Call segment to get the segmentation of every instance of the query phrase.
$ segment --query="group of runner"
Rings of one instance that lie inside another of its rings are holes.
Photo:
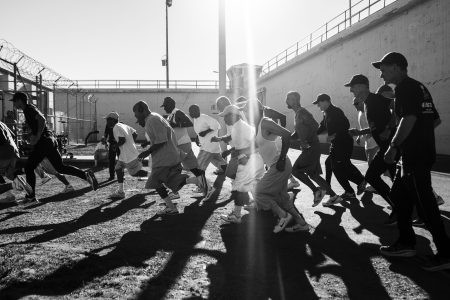
[[[231,198],[234,202],[233,209],[221,218],[228,223],[241,223],[243,209],[271,210],[277,218],[273,232],[290,232],[307,231],[311,228],[294,204],[295,194],[288,190],[299,185],[293,176],[311,189],[313,196],[312,206],[332,206],[344,201],[351,201],[366,191],[378,193],[389,205],[392,210],[386,225],[397,224],[400,234],[397,242],[389,246],[381,246],[382,255],[408,257],[416,255],[413,225],[413,208],[417,213],[416,224],[423,222],[432,233],[438,252],[433,258],[428,269],[435,270],[450,268],[450,243],[437,207],[444,201],[435,194],[431,186],[431,168],[436,158],[434,129],[441,121],[430,94],[424,85],[408,76],[406,59],[401,53],[391,52],[372,65],[380,71],[385,84],[375,93],[370,92],[368,77],[357,73],[345,85],[354,96],[353,103],[358,113],[359,129],[352,128],[343,111],[335,105],[328,94],[319,94],[313,102],[323,113],[323,119],[319,124],[307,109],[301,105],[300,92],[290,91],[286,94],[285,103],[295,114],[293,133],[286,129],[286,116],[264,105],[257,99],[240,97],[233,102],[223,95],[216,100],[219,119],[201,113],[199,105],[189,106],[189,116],[177,108],[174,98],[166,97],[162,105],[168,116],[165,118],[156,112],[152,112],[144,101],[137,102],[132,109],[139,125],[144,128],[149,147],[139,153],[136,144],[136,130],[120,122],[118,113],[112,112],[105,116],[113,150],[119,155],[113,173],[110,167],[110,180],[117,176],[119,189],[110,196],[114,198],[125,198],[124,183],[124,169],[132,176],[149,176],[144,188],[155,189],[166,207],[157,213],[163,215],[175,215],[179,212],[173,200],[179,198],[179,191],[185,184],[196,184],[206,200],[221,189],[225,176],[231,179]],[[21,177],[16,146],[10,143],[12,133],[2,127],[2,145],[10,146],[6,175],[27,190],[26,202],[38,201],[35,196],[35,170],[45,157],[58,173],[76,176],[88,181],[95,191],[98,186],[94,173],[63,164],[53,134],[46,128],[44,115],[33,105],[28,103],[26,94],[18,92],[12,98],[15,108],[23,110],[26,122],[31,130],[30,144],[33,150],[23,165],[27,180]],[[365,176],[351,163],[355,135],[358,143],[364,142],[369,166]],[[323,179],[321,166],[319,134],[326,134],[331,150],[325,163],[327,174]],[[195,157],[187,127],[193,127],[198,137],[199,155]],[[293,165],[287,155],[291,144],[297,144],[301,152]],[[205,171],[210,163],[216,167],[217,178],[213,184],[205,176]],[[333,173],[345,192],[340,195],[336,194],[330,183]],[[142,161],[151,155],[151,172],[142,170]],[[391,188],[383,179],[384,174],[393,182]],[[356,184],[356,192],[349,182]]]

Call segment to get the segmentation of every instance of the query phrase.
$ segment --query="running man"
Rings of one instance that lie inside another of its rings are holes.
[[[221,155],[221,149],[218,142],[211,142],[211,137],[217,137],[220,126],[217,120],[205,114],[202,114],[198,105],[191,105],[189,108],[189,116],[193,119],[194,129],[198,136],[200,146],[200,150],[197,158],[199,169],[205,172],[210,162],[217,168],[223,169],[223,173],[219,175],[222,180],[216,180],[213,185],[209,193],[206,197],[207,199],[211,195],[218,189],[220,190],[222,186],[218,184],[224,181],[227,164],[225,160]]]
[[[336,201],[328,201],[325,205],[332,205],[343,200],[354,199],[356,198],[355,192],[349,183],[349,180],[357,184],[357,193],[358,195],[364,192],[366,185],[366,181],[361,173],[350,161],[353,149],[353,139],[348,132],[349,128],[349,121],[341,109],[332,104],[330,96],[326,94],[320,94],[314,102],[324,114],[324,117],[316,133],[321,134],[327,132],[331,144],[330,149],[330,153],[332,169],[338,181],[345,191]]]
[[[450,269],[450,240],[447,234],[434,196],[432,192],[431,179],[431,168],[436,159],[435,136],[434,132],[436,117],[436,111],[431,95],[426,87],[421,83],[409,77],[407,72],[408,62],[402,54],[395,52],[389,52],[380,61],[372,63],[375,68],[379,69],[386,84],[395,84],[395,113],[400,120],[395,133],[384,156],[386,163],[391,164],[395,162],[396,156],[400,151],[403,164],[403,176],[396,176],[391,191],[391,198],[396,205],[398,222],[399,238],[394,244],[387,246],[381,246],[380,251],[383,255],[393,257],[412,257],[416,255],[415,245],[416,241],[416,236],[412,226],[412,210],[415,203],[420,211],[427,228],[431,233],[438,252],[429,262],[425,269],[431,271]]]
[[[121,199],[125,198],[124,185],[124,169],[127,169],[130,175],[136,177],[143,177],[148,175],[148,171],[142,170],[142,164],[138,157],[139,153],[135,143],[137,136],[136,130],[125,124],[119,122],[119,114],[116,112],[110,112],[105,118],[107,123],[107,127],[111,128],[114,140],[118,142],[109,146],[117,146],[119,149],[119,157],[116,163],[115,170],[119,186],[117,191],[110,195],[110,198],[117,199]]]
[[[177,146],[177,140],[173,129],[170,125],[168,121],[158,114],[150,111],[147,104],[143,101],[139,101],[133,107],[133,111],[139,125],[144,127],[150,141],[151,145],[148,149],[140,153],[138,157],[141,161],[150,155],[152,155],[152,162],[151,173],[146,184],[145,188],[150,189],[155,189],[167,206],[157,214],[162,215],[174,215],[179,213],[178,209],[169,196],[166,187],[171,189],[175,194],[186,184],[196,184],[206,190],[207,183],[204,176],[188,178],[189,175],[181,174],[182,169],[181,162],[185,153],[181,151]]]
[[[276,233],[285,230],[289,232],[305,231],[309,231],[309,226],[295,207],[293,199],[294,193],[288,193],[287,184],[292,170],[292,166],[287,154],[290,144],[291,133],[271,119],[264,116],[264,107],[260,101],[250,99],[245,106],[244,109],[254,124],[257,131],[256,138],[256,142],[261,156],[268,169],[264,174],[260,181],[256,184],[255,195],[255,200],[257,207],[266,210],[272,210],[278,217],[278,221],[272,232]],[[295,226],[287,227],[293,218],[296,222]]]
[[[191,140],[188,133],[187,128],[193,126],[193,124],[187,115],[182,111],[176,108],[176,104],[175,100],[170,97],[165,97],[162,105],[161,105],[168,114],[167,119],[169,123],[174,130],[177,142],[178,148],[186,154],[182,162],[183,169],[190,170],[196,177],[203,176],[204,178],[204,171],[200,170],[198,167],[197,159],[192,149]],[[209,186],[207,185],[203,187],[203,193],[205,196],[208,195],[209,190]],[[205,177],[202,181],[206,181]]]
[[[27,183],[32,187],[32,193],[26,196],[25,201],[28,202],[38,202],[35,196],[35,191],[36,177],[34,171],[35,169],[46,156],[57,172],[60,173],[75,176],[88,181],[93,190],[97,190],[98,186],[97,179],[92,171],[84,171],[80,169],[63,163],[62,158],[58,150],[58,143],[53,134],[46,126],[46,120],[43,114],[32,104],[28,103],[28,98],[26,94],[22,92],[16,92],[12,99],[15,108],[23,110],[25,121],[31,130],[30,144],[33,148],[26,163],[25,170]]]
[[[329,204],[335,204],[341,202],[342,200],[332,189],[330,185],[320,176],[322,173],[320,162],[321,153],[319,140],[317,134],[318,124],[310,112],[301,106],[300,101],[300,94],[295,91],[287,92],[286,101],[287,107],[295,112],[295,131],[294,136],[300,141],[301,153],[295,162],[292,168],[292,174],[312,190],[314,198],[313,207],[319,204],[327,193],[330,195]],[[320,186],[318,188],[312,181],[312,180]]]
[[[232,223],[240,223],[242,209],[245,204],[249,204],[249,192],[254,193],[257,181],[261,179],[264,174],[264,163],[260,154],[256,151],[255,142],[255,129],[243,120],[242,113],[236,105],[229,105],[218,115],[223,116],[225,122],[231,129],[231,135],[223,137],[213,137],[211,141],[216,142],[223,141],[227,142],[232,141],[234,148],[232,157],[236,157],[238,163],[235,178],[232,182],[232,188],[231,197],[234,201],[234,208],[232,212],[221,217],[226,221]]]

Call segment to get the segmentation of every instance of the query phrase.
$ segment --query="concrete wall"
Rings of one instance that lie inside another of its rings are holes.
[[[403,53],[409,61],[409,75],[426,84],[432,95],[443,122],[436,132],[437,151],[441,154],[450,154],[450,55],[450,0],[399,0],[340,33],[259,79],[257,87],[266,89],[266,104],[288,115],[288,125],[292,130],[293,113],[287,109],[284,101],[286,93],[292,89],[300,92],[302,105],[311,111],[318,121],[322,119],[322,115],[318,108],[311,104],[318,93],[328,93],[335,104],[343,109],[350,120],[352,126],[357,127],[356,113],[351,103],[352,97],[348,88],[343,86],[353,74],[362,73],[369,77],[372,91],[383,83],[379,76],[379,71],[371,66],[370,62],[378,60],[387,52],[394,51]]]
[[[102,117],[111,111],[117,111],[120,116],[120,121],[136,129],[140,139],[144,139],[144,130],[136,122],[132,109],[133,105],[140,100],[144,100],[149,106],[150,110],[162,114],[166,114],[161,106],[165,97],[170,96],[177,102],[177,107],[187,113],[190,105],[197,104],[200,106],[201,112],[214,116],[216,112],[215,107],[215,100],[218,96],[218,90],[214,89],[209,90],[203,89],[182,89],[156,90],[135,89],[131,90],[117,89],[96,89],[98,90],[83,91],[83,93],[73,94],[68,94],[62,90],[57,92],[55,96],[56,111],[67,113],[67,101],[69,104],[69,117],[75,117],[75,111],[78,110],[78,118],[90,120],[95,120],[94,110],[94,106],[87,103],[86,94],[93,94],[97,101],[97,125],[100,135],[93,138],[100,138],[103,134],[106,122]],[[94,127],[94,122],[82,122],[86,125],[81,129],[81,122],[76,123],[69,120],[70,128],[70,138],[81,142]],[[84,116],[81,105],[84,101]],[[75,109],[77,103],[78,109]]]

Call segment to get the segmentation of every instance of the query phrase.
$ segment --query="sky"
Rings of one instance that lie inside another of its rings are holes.
[[[164,80],[166,75],[161,60],[165,53],[165,0],[0,0],[0,9],[2,13],[2,25],[0,31],[0,39],[4,39],[26,54],[66,77],[73,80],[92,79],[133,79]],[[296,42],[302,39],[347,8],[349,4],[347,0],[226,0],[226,20],[227,68],[235,64],[248,63],[261,65]],[[170,80],[218,80],[218,0],[173,0],[173,5],[169,9],[169,44]]]

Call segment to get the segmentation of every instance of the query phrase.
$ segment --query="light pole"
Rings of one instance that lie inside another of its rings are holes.
[[[166,12],[166,58],[165,62],[166,70],[166,88],[169,88],[169,61],[168,36],[168,8],[171,7],[172,3],[172,0],[166,0],[166,8],[165,6]]]
[[[225,4],[225,0],[219,0],[219,96],[223,96],[226,95],[226,33]]]

